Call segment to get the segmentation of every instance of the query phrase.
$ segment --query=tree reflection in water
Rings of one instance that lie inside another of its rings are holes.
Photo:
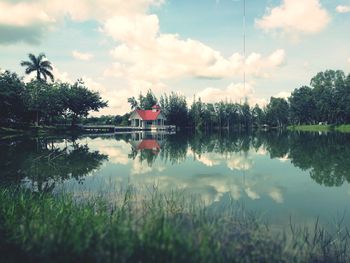
[[[262,148],[266,150],[271,159],[290,160],[293,165],[303,170],[308,170],[311,178],[319,184],[327,186],[341,186],[345,181],[350,182],[350,134],[332,133],[325,134],[313,133],[303,133],[275,131],[268,132],[242,133],[215,132],[217,133],[179,133],[169,136],[162,134],[155,134],[131,135],[130,141],[132,146],[132,150],[128,157],[134,160],[138,157],[140,162],[147,161],[148,165],[152,166],[156,159],[160,158],[163,162],[180,163],[186,160],[191,151],[193,158],[199,158],[206,153],[215,153],[226,156],[232,153],[244,153],[246,156],[251,149],[257,151]]]
[[[210,162],[212,160],[205,160],[205,154],[210,154],[216,158],[227,159],[237,153],[245,158],[249,158],[250,154],[263,150],[272,159],[289,160],[294,166],[309,172],[310,177],[319,184],[327,186],[340,186],[345,182],[350,182],[350,134],[330,133],[326,134],[310,133],[282,132],[277,131],[248,133],[229,132],[220,132],[206,133],[182,132],[172,135],[167,135],[163,133],[140,133],[117,135],[106,137],[100,137],[109,140],[119,140],[127,142],[131,149],[129,153],[125,152],[128,158],[141,163],[145,162],[150,168],[158,158],[162,163],[176,164],[184,162],[189,158]],[[108,155],[102,154],[98,151],[91,151],[87,144],[77,143],[75,138],[69,139],[39,139],[27,138],[0,142],[0,184],[25,184],[38,191],[52,191],[56,184],[72,178],[82,182],[84,177],[100,167],[102,163],[108,159]],[[234,169],[237,165],[230,163],[230,168]],[[87,142],[93,140],[92,136]],[[217,160],[212,161],[213,165]]]
[[[43,192],[51,192],[57,183],[73,178],[81,182],[84,177],[99,167],[104,161],[108,159],[107,155],[100,154],[98,151],[90,151],[88,146],[75,143],[75,140],[41,139],[27,139],[8,142],[2,142],[0,146],[0,182],[3,184],[25,184],[33,190]]]

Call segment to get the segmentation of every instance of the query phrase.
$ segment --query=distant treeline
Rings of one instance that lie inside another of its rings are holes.
[[[295,89],[288,99],[271,97],[270,101],[266,106],[262,108],[257,105],[252,107],[246,102],[242,104],[225,101],[221,101],[216,103],[203,103],[200,98],[193,100],[192,105],[188,107],[185,96],[179,95],[175,93],[168,95],[161,96],[159,100],[154,96],[151,90],[145,96],[140,95],[138,100],[133,97],[128,99],[132,109],[140,108],[143,109],[150,109],[154,104],[159,103],[167,118],[169,123],[182,127],[186,126],[201,129],[226,128],[250,128],[256,126],[260,126],[267,125],[271,127],[281,127],[289,125],[312,124],[324,123],[333,124],[341,124],[350,123],[350,74],[346,76],[344,72],[340,70],[329,70],[319,73],[311,79],[310,86],[305,86]]]
[[[242,104],[226,101],[222,101],[215,103],[203,103],[200,98],[194,98],[192,104],[188,105],[185,97],[174,92],[163,95],[158,99],[150,89],[145,96],[140,94],[138,98],[132,97],[127,99],[133,109],[150,109],[155,104],[159,104],[167,118],[167,123],[182,127],[187,127],[205,130],[220,128],[235,129],[247,129],[264,126],[275,127],[283,127],[289,125],[314,124],[324,123],[331,124],[350,124],[350,74],[346,75],[342,70],[328,70],[319,73],[311,79],[310,86],[303,86],[294,90],[288,99],[271,97],[269,103],[262,108],[258,105],[252,106],[246,102]],[[87,118],[90,111],[96,111],[108,105],[102,100],[98,92],[92,92],[79,80],[73,84],[57,82],[48,83],[38,75],[36,79],[26,83],[14,73],[7,71],[0,74],[0,122],[4,125],[15,123],[36,123],[46,124],[69,123],[74,124],[78,121],[85,123],[110,124],[127,126],[130,113],[121,115],[94,117]],[[33,55],[32,59],[39,59]],[[41,64],[36,70],[40,70]],[[48,61],[44,60],[42,64]]]

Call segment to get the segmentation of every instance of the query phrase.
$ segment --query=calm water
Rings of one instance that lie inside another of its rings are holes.
[[[249,210],[258,211],[263,217],[277,225],[285,225],[291,216],[295,222],[306,224],[313,222],[318,216],[324,222],[331,222],[345,216],[344,222],[350,222],[350,184],[350,135],[333,133],[326,134],[310,133],[289,133],[268,132],[253,134],[224,133],[204,134],[176,134],[172,135],[158,134],[139,134],[117,135],[86,136],[75,138],[25,138],[0,141],[0,184],[19,184],[37,191],[55,192],[59,189],[67,189],[76,193],[100,191],[104,189],[111,189],[115,186],[131,184],[141,186],[156,184],[161,190],[168,191],[175,188],[199,195],[210,205],[218,205],[227,201],[230,197],[244,204]]]

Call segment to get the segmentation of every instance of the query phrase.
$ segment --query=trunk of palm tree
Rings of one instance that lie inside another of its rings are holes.
[[[40,80],[40,73],[41,72],[37,71],[37,80]]]

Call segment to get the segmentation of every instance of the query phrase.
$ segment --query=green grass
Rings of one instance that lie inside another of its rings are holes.
[[[340,132],[349,133],[350,133],[350,124],[346,124],[348,125],[342,125],[335,127],[335,130]]]
[[[332,126],[330,125],[294,125],[292,126],[288,126],[287,129],[293,131],[308,131],[313,132],[326,131],[330,131],[332,130]]]
[[[344,230],[331,235],[316,223],[313,229],[291,227],[289,232],[272,233],[268,225],[262,224],[256,216],[250,215],[233,201],[220,209],[208,208],[197,197],[185,198],[181,191],[163,194],[156,190],[149,191],[147,195],[140,196],[131,188],[116,195],[112,202],[100,197],[90,197],[83,199],[74,199],[68,194],[53,195],[34,193],[23,190],[0,189],[0,255],[3,262],[350,262],[348,243],[350,233]]]
[[[295,131],[317,132],[321,131],[336,131],[346,133],[350,133],[350,124],[345,124],[347,125],[337,125],[339,126],[333,125],[292,125],[287,127],[288,130]]]

